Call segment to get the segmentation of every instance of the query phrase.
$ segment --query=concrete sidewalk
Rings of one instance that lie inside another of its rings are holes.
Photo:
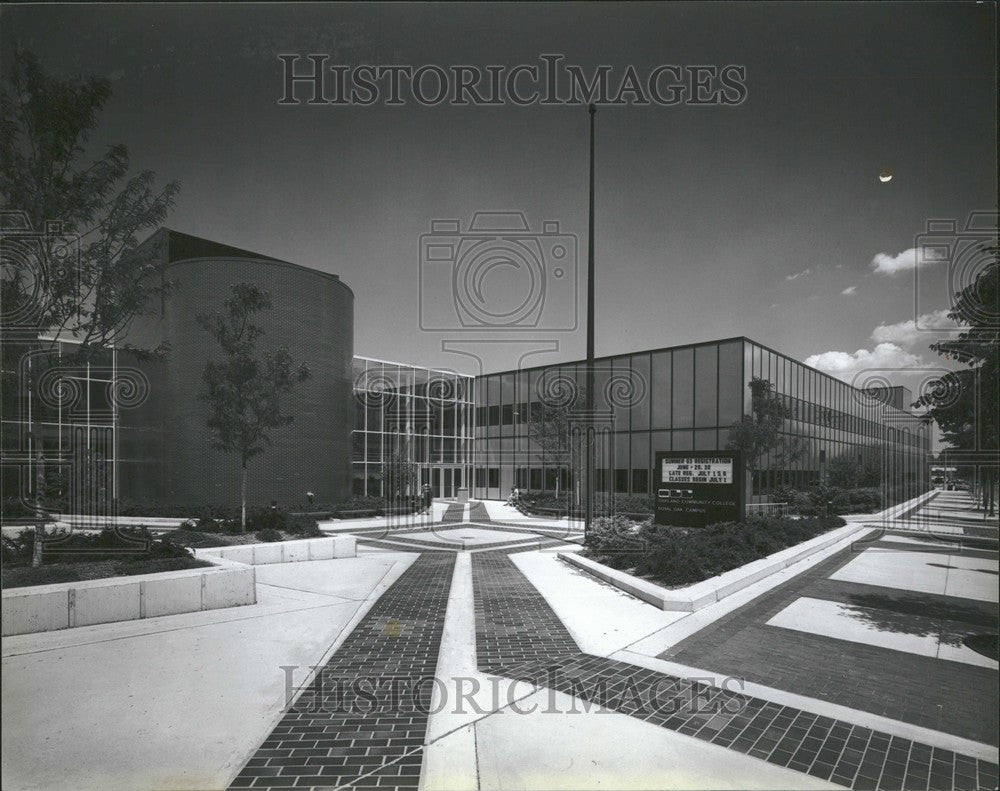
[[[67,789],[71,791],[135,791],[139,789],[223,789],[271,729],[286,704],[286,667],[291,666],[291,684],[302,685],[310,669],[335,649],[371,605],[415,560],[414,553],[362,553],[357,558],[262,566],[257,569],[258,601],[257,605],[7,638],[3,642],[2,705],[2,774],[4,791]]]
[[[425,791],[472,789],[637,789],[835,788],[836,786],[652,724],[597,706],[586,706],[567,695],[534,688],[526,683],[496,678],[477,670],[476,623],[473,601],[472,566],[467,552],[457,557],[437,673],[439,690],[432,705],[421,785]],[[520,553],[514,557],[528,559],[541,553]]]

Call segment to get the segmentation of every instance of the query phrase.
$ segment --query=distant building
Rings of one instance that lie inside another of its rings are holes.
[[[886,477],[901,489],[897,497],[926,488],[926,461],[930,448],[930,427],[904,407],[912,400],[904,387],[861,390],[747,338],[736,338],[601,357],[595,363],[595,423],[610,427],[597,451],[595,491],[648,495],[655,484],[653,461],[658,450],[725,450],[730,426],[751,411],[749,383],[752,377],[766,378],[788,407],[792,417],[784,424],[788,436],[805,444],[802,456],[782,468],[765,458],[752,482],[752,496],[765,496],[783,484],[803,488],[821,481],[827,462],[843,454],[860,461],[867,455],[882,455]],[[536,441],[541,401],[578,403],[586,382],[584,360],[477,377],[475,384],[474,498],[504,498],[513,486],[529,490],[567,491],[575,484],[565,455]]]
[[[273,432],[274,445],[250,464],[249,491],[251,504],[300,504],[310,491],[317,503],[340,501],[352,495],[386,495],[386,462],[403,457],[417,468],[416,486],[429,485],[436,497],[453,497],[462,488],[478,499],[504,499],[512,488],[567,492],[581,486],[571,458],[542,441],[548,407],[556,405],[599,428],[595,489],[622,495],[652,495],[655,484],[653,464],[657,451],[724,451],[732,424],[751,413],[749,382],[756,376],[768,380],[790,410],[785,434],[805,446],[802,455],[787,465],[764,459],[747,495],[762,499],[782,485],[805,487],[822,481],[830,460],[879,455],[897,501],[927,488],[930,428],[907,409],[912,397],[905,388],[885,386],[861,390],[744,337],[613,355],[596,360],[594,409],[577,416],[585,379],[584,363],[577,361],[476,376],[354,356],[354,294],[337,276],[164,228],[147,241],[161,252],[164,277],[176,285],[152,314],[135,320],[128,342],[150,349],[166,341],[171,351],[163,361],[138,363],[111,349],[92,366],[66,373],[82,396],[73,400],[18,398],[14,388],[4,388],[4,458],[15,460],[4,471],[5,498],[32,490],[36,448],[44,448],[48,470],[60,465],[78,478],[72,508],[114,498],[191,506],[239,502],[239,461],[211,448],[207,406],[199,400],[205,363],[221,353],[194,317],[221,308],[232,284],[250,282],[269,292],[274,309],[259,316],[266,346],[286,345],[296,363],[306,362],[313,376],[295,387],[284,403],[294,422]],[[130,370],[148,382],[148,394],[121,409],[110,388]]]
[[[353,349],[353,292],[338,276],[163,228],[149,241],[164,252],[164,277],[176,284],[154,315],[137,318],[128,340],[151,349],[166,340],[171,351],[162,362],[141,365],[151,378],[149,399],[137,409],[121,412],[118,461],[119,493],[122,498],[192,505],[239,502],[240,473],[238,460],[210,447],[207,405],[199,400],[205,363],[222,355],[216,343],[196,321],[196,315],[220,310],[232,285],[245,282],[260,286],[269,293],[274,309],[260,313],[256,321],[264,330],[261,347],[288,347],[296,364],[307,363],[312,377],[296,386],[284,400],[283,411],[295,418],[293,422],[272,432],[273,445],[250,463],[248,488],[252,504],[297,504],[305,501],[305,492],[312,491],[317,502],[333,502],[351,495],[350,437],[353,414],[351,384]]]

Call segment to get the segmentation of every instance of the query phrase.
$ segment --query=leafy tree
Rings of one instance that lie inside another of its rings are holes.
[[[536,402],[531,404],[528,426],[529,437],[543,449],[548,460],[557,462],[569,471],[570,489],[582,497],[583,493],[577,485],[582,483],[585,477],[586,439],[583,432],[575,433],[573,415],[584,408],[578,405],[583,398],[582,394],[578,399],[577,405],[557,403]],[[556,480],[556,497],[559,498],[559,476]]]
[[[873,488],[882,485],[882,448],[875,448],[870,451],[863,453],[860,459],[849,453],[843,454],[832,459],[827,466],[827,478],[830,486],[847,489],[862,488]]]
[[[2,286],[5,305],[32,305],[30,319],[35,329],[78,341],[79,357],[86,359],[112,344],[142,354],[150,351],[129,346],[126,339],[131,320],[147,311],[170,285],[155,276],[161,261],[153,246],[141,246],[138,239],[162,224],[173,205],[179,186],[173,181],[158,189],[154,172],[145,170],[129,178],[130,160],[126,145],[108,145],[100,157],[89,161],[86,154],[99,114],[112,94],[109,80],[97,77],[63,79],[46,72],[32,52],[17,51],[0,95],[0,198],[4,214],[2,231],[9,258],[5,259]]]
[[[0,92],[0,250],[0,302],[4,307],[6,337],[0,343],[3,372],[3,409],[5,418],[17,420],[26,394],[37,394],[39,380],[48,368],[73,362],[36,354],[54,351],[59,340],[75,340],[75,362],[88,362],[103,349],[113,346],[144,356],[153,351],[128,344],[128,326],[170,286],[154,274],[161,260],[152,246],[141,247],[138,239],[164,222],[179,189],[175,181],[157,189],[155,175],[148,170],[129,177],[130,161],[127,148],[120,144],[107,146],[95,160],[86,154],[99,115],[111,95],[110,81],[96,77],[62,78],[46,72],[32,52],[16,50]],[[41,436],[30,433],[25,451],[37,469],[32,474],[37,525],[36,562],[43,543],[44,456]],[[32,366],[20,366],[31,354]]]
[[[274,351],[258,352],[257,345],[264,333],[260,327],[251,322],[255,315],[272,307],[269,295],[252,284],[241,283],[231,286],[231,296],[225,301],[222,312],[197,315],[197,321],[218,343],[224,355],[223,361],[207,361],[203,374],[204,388],[199,397],[208,404],[211,412],[206,424],[212,431],[213,446],[228,454],[237,454],[241,465],[241,532],[246,531],[247,464],[272,444],[270,431],[293,422],[293,416],[281,414],[281,397],[291,392],[295,383],[310,378],[310,371],[304,363],[295,371],[288,349],[281,347]]]
[[[978,274],[974,282],[955,294],[955,301],[947,316],[967,328],[954,339],[931,344],[930,348],[947,359],[960,361],[969,367],[948,373],[935,382],[912,406],[929,408],[928,413],[940,427],[944,441],[954,450],[979,452],[987,456],[992,453],[993,463],[980,465],[977,486],[979,506],[989,516],[996,514],[997,484],[998,416],[1000,369],[1000,329],[997,324],[1000,313],[1000,292],[997,287],[1000,276],[1000,246],[985,246],[981,251],[992,259]]]
[[[748,386],[751,392],[751,415],[746,415],[730,426],[727,448],[741,453],[746,469],[752,480],[766,457],[770,455],[772,469],[783,469],[801,457],[805,451],[805,444],[799,439],[782,433],[784,421],[792,417],[791,411],[780,395],[773,392],[771,381],[754,376]]]

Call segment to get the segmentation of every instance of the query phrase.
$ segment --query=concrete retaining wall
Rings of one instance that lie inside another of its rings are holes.
[[[227,547],[196,549],[195,556],[212,563],[213,567],[51,585],[9,589],[2,592],[2,636],[32,633],[252,604],[256,603],[255,574],[254,565],[351,557],[356,557],[356,540],[354,536],[342,536]]]
[[[853,534],[871,529],[863,523],[850,523],[845,526],[709,579],[683,588],[668,589],[621,571],[606,566],[572,552],[559,552],[559,558],[663,610],[693,612],[711,604],[840,541]]]
[[[240,545],[199,549],[194,550],[196,557],[207,559],[220,558],[248,565],[258,565],[289,562],[356,557],[356,538],[350,534],[329,537],[280,542]]]
[[[663,610],[692,612],[705,607],[840,541],[852,535],[885,526],[887,522],[923,505],[936,496],[938,492],[931,490],[879,513],[861,517],[848,515],[848,524],[807,541],[695,584],[683,588],[667,589],[648,581],[606,566],[572,552],[561,552],[557,555],[565,561]]]
[[[50,631],[75,627],[251,604],[256,603],[255,570],[250,566],[218,558],[206,558],[213,567],[13,589],[2,591],[2,636]]]

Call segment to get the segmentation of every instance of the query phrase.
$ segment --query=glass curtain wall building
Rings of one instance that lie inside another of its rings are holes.
[[[779,467],[773,458],[763,458],[752,482],[754,496],[763,497],[782,485],[804,487],[820,481],[826,462],[841,455],[883,454],[884,473],[905,484],[894,500],[922,489],[926,457],[930,448],[930,428],[914,415],[895,406],[885,393],[859,389],[743,337],[606,357],[595,361],[595,405],[583,419],[599,424],[595,492],[650,495],[654,487],[653,461],[658,451],[725,450],[732,424],[751,412],[750,379],[766,378],[792,414],[783,427],[788,439],[803,447],[797,459]],[[515,486],[528,490],[565,491],[577,489],[580,465],[552,436],[569,434],[564,426],[546,427],[546,418],[561,420],[582,408],[585,383],[584,361],[477,376],[475,394],[475,461],[473,497],[501,499]]]
[[[42,337],[24,342],[5,339],[4,350],[2,429],[3,480],[2,484],[4,517],[15,518],[32,514],[37,506],[50,514],[81,514],[99,517],[113,514],[118,482],[117,469],[120,463],[118,426],[122,401],[128,406],[128,390],[139,383],[131,379],[124,383],[118,368],[118,355],[114,349],[100,350],[84,361],[77,359],[78,343]]]
[[[455,497],[459,489],[468,488],[472,463],[473,378],[452,372],[354,356],[353,369],[355,408],[352,452],[353,494],[383,497],[393,494],[416,494],[413,488],[429,484],[435,497]],[[388,492],[389,466],[405,463],[415,464],[415,479],[398,492]]]

